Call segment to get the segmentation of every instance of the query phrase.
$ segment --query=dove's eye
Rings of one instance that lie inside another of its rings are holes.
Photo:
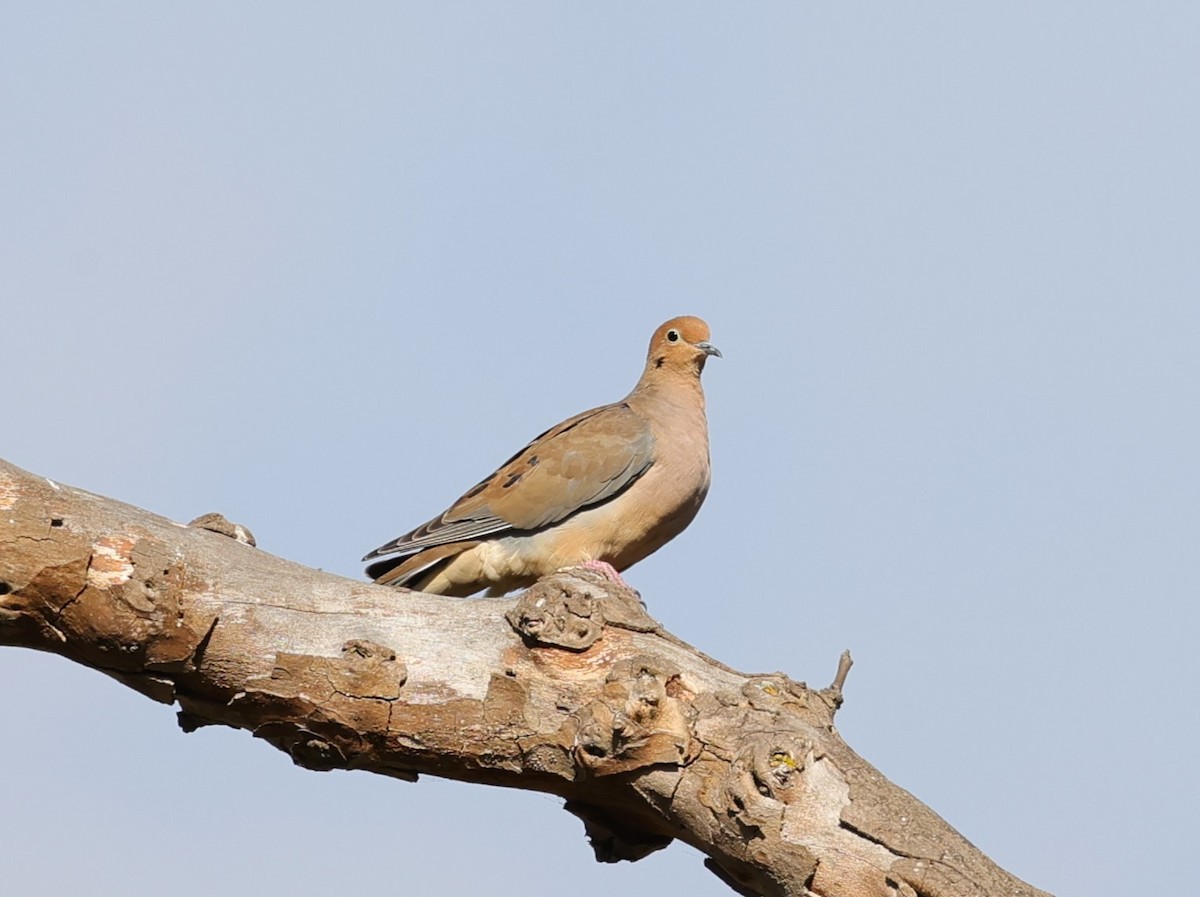
[[[680,334],[676,329],[667,330],[666,337],[669,342],[677,342],[680,338]]]

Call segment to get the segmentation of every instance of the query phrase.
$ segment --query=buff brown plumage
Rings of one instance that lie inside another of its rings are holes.
[[[673,317],[654,331],[641,379],[625,399],[578,414],[541,434],[437,517],[365,555],[368,575],[380,583],[440,594],[466,596],[485,589],[492,596],[530,585],[539,578],[571,565],[594,564],[622,571],[651,554],[681,532],[696,515],[709,489],[710,469],[705,401],[699,378],[708,357],[721,354],[711,343],[708,325],[697,317]]]

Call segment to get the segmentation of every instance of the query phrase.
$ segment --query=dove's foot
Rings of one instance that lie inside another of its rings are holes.
[[[632,590],[632,587],[623,579],[618,571],[610,564],[606,562],[597,560],[589,560],[579,564],[580,567],[597,572],[613,583]]]

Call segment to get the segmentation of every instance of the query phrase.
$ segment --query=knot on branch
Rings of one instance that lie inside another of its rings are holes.
[[[758,736],[745,746],[733,764],[736,769],[748,773],[755,789],[761,796],[789,803],[792,795],[792,789],[798,780],[798,775],[814,757],[815,748],[811,741],[802,737]]]
[[[230,521],[218,513],[206,513],[194,519],[188,523],[189,527],[202,528],[220,534],[252,547],[256,547],[256,540],[248,528]]]
[[[804,770],[816,757],[816,749],[809,739],[785,732],[756,734],[746,739],[737,755],[721,777],[702,797],[703,803],[713,814],[719,825],[730,835],[739,839],[771,837],[781,829],[786,806],[798,799]]]
[[[713,814],[721,828],[738,839],[760,838],[778,830],[782,823],[784,805],[774,798],[772,787],[765,781],[770,774],[768,756],[776,752],[775,745],[768,736],[754,736],[703,798],[704,803]]]
[[[597,572],[573,567],[569,572],[561,572],[540,580],[520,596],[515,604],[506,614],[506,618],[516,632],[532,644],[581,651],[593,646],[602,636],[604,627],[609,625],[641,632],[653,632],[660,627],[646,612],[637,597],[631,590],[616,585]]]
[[[577,765],[584,771],[599,776],[621,773],[657,764],[680,765],[687,761],[692,744],[691,711],[683,701],[671,696],[671,684],[678,676],[678,671],[660,666],[652,659],[639,657],[617,663],[607,678],[599,697],[581,709],[574,720],[573,751]]]
[[[291,744],[289,752],[295,764],[304,768],[316,771],[327,771],[345,767],[347,758],[335,744],[301,730],[300,736]]]

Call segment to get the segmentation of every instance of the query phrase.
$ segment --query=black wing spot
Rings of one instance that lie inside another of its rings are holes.
[[[507,489],[517,484],[523,478],[523,472],[516,472],[509,475],[502,485],[502,488]]]
[[[465,493],[462,498],[464,499],[473,497],[481,493],[487,486],[490,480],[485,479],[477,484]]]
[[[535,467],[539,463],[539,459],[537,455],[533,455],[528,458],[527,463],[530,467]]]

